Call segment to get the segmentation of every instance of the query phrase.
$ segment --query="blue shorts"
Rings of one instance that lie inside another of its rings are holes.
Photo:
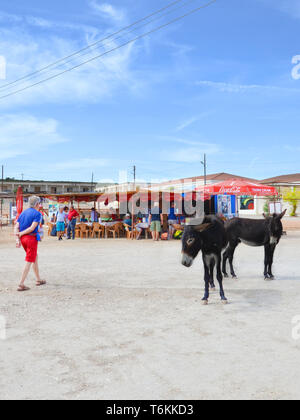
[[[57,232],[64,232],[65,230],[65,223],[63,222],[57,222],[56,228]]]

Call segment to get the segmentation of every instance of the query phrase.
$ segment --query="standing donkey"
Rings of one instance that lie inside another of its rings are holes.
[[[279,242],[283,233],[282,218],[285,216],[287,209],[283,213],[270,216],[263,215],[265,219],[260,220],[250,219],[235,218],[225,223],[225,227],[229,244],[223,255],[223,263],[222,270],[224,277],[228,277],[226,266],[227,260],[229,260],[231,274],[233,278],[237,277],[234,270],[233,263],[234,253],[236,248],[241,242],[247,245],[257,247],[264,246],[265,250],[265,263],[264,276],[265,280],[270,280],[275,279],[272,270],[273,260],[275,249]]]
[[[228,303],[223,289],[223,278],[221,269],[222,257],[222,252],[227,244],[226,234],[223,221],[214,216],[206,216],[201,224],[193,226],[192,225],[186,226],[184,232],[182,240],[182,264],[186,267],[191,267],[200,250],[202,251],[205,274],[205,294],[202,300],[204,304],[208,304],[209,292],[209,285],[213,289],[215,289],[214,280],[214,271],[215,265],[217,270],[217,277],[220,287],[220,295],[223,303]]]

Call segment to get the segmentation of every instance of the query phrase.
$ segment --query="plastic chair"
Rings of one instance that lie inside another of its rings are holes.
[[[94,238],[98,236],[99,239],[105,235],[105,227],[100,225],[99,223],[95,222],[93,225],[93,227],[91,235]]]
[[[82,223],[82,224],[79,225],[80,231],[80,238],[86,237],[87,239],[89,236],[89,229],[87,225]]]

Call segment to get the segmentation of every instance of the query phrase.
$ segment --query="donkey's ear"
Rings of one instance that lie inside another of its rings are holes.
[[[284,217],[287,211],[287,209],[285,209],[278,217],[281,219]]]
[[[198,226],[196,226],[195,225],[194,230],[198,232],[203,232],[209,229],[212,225],[212,223],[205,223],[207,224],[202,224]]]

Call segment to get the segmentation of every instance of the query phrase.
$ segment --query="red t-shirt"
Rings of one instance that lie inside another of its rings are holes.
[[[68,216],[68,220],[70,221],[75,218],[79,217],[79,215],[77,211],[75,210],[73,210],[69,212]]]

